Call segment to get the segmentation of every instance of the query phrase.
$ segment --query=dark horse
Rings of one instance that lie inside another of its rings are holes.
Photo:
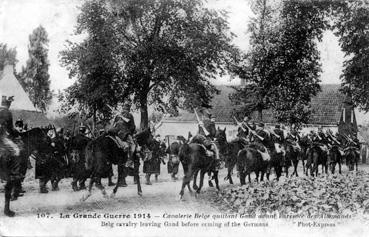
[[[349,169],[349,171],[353,171],[355,166],[356,166],[356,171],[358,171],[358,163],[360,159],[359,155],[357,153],[357,148],[350,146],[345,149],[345,155],[346,163]]]
[[[335,168],[338,163],[339,170],[339,174],[341,174],[341,168],[342,156],[338,146],[336,145],[335,145],[331,147],[328,154],[328,161],[332,175],[333,174],[335,173]]]
[[[224,180],[229,180],[229,184],[233,184],[233,181],[232,176],[233,170],[237,163],[237,159],[238,153],[241,149],[245,148],[249,143],[246,137],[242,136],[240,130],[242,129],[239,129],[239,136],[235,139],[227,143],[227,147],[226,153],[223,152],[225,149],[221,147],[224,147],[222,140],[226,139],[221,137],[226,135],[225,134],[225,133],[221,136],[219,137],[220,151],[221,155],[223,155],[223,156],[227,170],[227,174]],[[218,136],[222,134],[221,132]]]
[[[318,174],[318,169],[319,165],[322,165],[322,172],[324,172],[325,170],[326,175],[328,171],[327,152],[322,150],[321,146],[317,144],[312,144],[312,145],[307,151],[307,158],[306,167],[305,171],[307,176],[310,168],[310,175],[313,176],[315,175],[316,177]]]
[[[241,185],[245,185],[246,183],[246,176],[248,176],[248,179],[251,184],[251,180],[250,173],[255,172],[257,183],[259,179],[259,175],[261,175],[261,179],[259,180],[263,181],[264,177],[265,176],[263,175],[267,173],[268,165],[269,161],[263,159],[262,157],[257,150],[251,147],[247,147],[239,151],[237,159],[237,164],[240,180]],[[267,174],[267,178],[269,179],[269,177]]]
[[[11,217],[16,214],[10,210],[10,205],[11,193],[13,189],[20,185],[26,173],[27,167],[28,157],[34,152],[42,152],[46,147],[50,146],[50,139],[47,135],[48,128],[35,128],[21,134],[20,139],[16,139],[15,143],[16,143],[19,149],[13,153],[13,148],[10,148],[7,144],[8,138],[4,130],[0,127],[0,147],[0,177],[4,180],[6,180],[5,191],[5,198],[4,215]]]
[[[180,194],[180,200],[183,196],[185,187],[188,186],[192,178],[196,173],[200,171],[200,182],[199,186],[196,191],[197,194],[199,194],[203,185],[204,176],[206,172],[213,171],[217,165],[217,161],[215,157],[210,157],[206,155],[206,149],[204,145],[196,143],[191,143],[189,144],[183,144],[180,149],[179,156],[182,163],[185,175],[183,179]],[[218,182],[218,176],[216,175],[214,176],[217,187],[219,189]]]
[[[127,153],[117,145],[117,144],[109,135],[105,135],[97,138],[88,143],[85,154],[86,161],[85,166],[90,178],[88,190],[88,194],[83,196],[81,200],[84,201],[90,196],[93,184],[96,183],[97,188],[101,190],[103,195],[106,196],[106,192],[104,186],[100,183],[101,178],[108,178],[109,174],[111,170],[111,164],[114,164],[118,166],[118,177],[123,177],[126,175],[130,175],[134,176],[136,181],[137,181],[138,195],[142,196],[142,191],[140,182],[139,177],[139,172],[137,162],[138,159],[137,152],[134,153],[135,158],[135,166],[133,170],[127,168],[119,169],[119,167],[123,167],[127,160]],[[134,138],[139,146],[150,145],[153,139],[150,129],[147,129],[135,135]],[[119,186],[119,182],[117,182],[113,190],[112,197],[116,194]]]
[[[288,141],[286,141],[284,145],[285,145],[285,152],[286,150],[284,165],[287,179],[289,174],[288,170],[292,163],[294,169],[291,175],[291,178],[294,174],[297,178],[298,176],[298,174],[297,169],[299,161],[301,150],[300,148],[300,150],[296,147],[294,147],[294,144]]]

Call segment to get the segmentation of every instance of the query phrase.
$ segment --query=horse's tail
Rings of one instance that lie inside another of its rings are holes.
[[[94,142],[92,141],[90,141],[85,148],[85,166],[86,170],[91,170],[93,168],[94,152]]]

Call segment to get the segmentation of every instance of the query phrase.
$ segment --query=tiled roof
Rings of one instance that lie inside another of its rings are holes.
[[[43,126],[47,126],[50,122],[47,118],[44,113],[34,111],[18,110],[11,110],[13,117],[13,122],[14,122],[18,119],[22,119],[25,124],[28,124],[28,128],[39,127]]]
[[[336,125],[339,121],[342,108],[342,103],[344,100],[344,95],[339,92],[340,84],[322,84],[321,87],[322,90],[317,96],[313,97],[311,102],[312,114],[309,124]],[[232,112],[234,108],[228,96],[235,90],[228,86],[217,86],[221,93],[219,95],[215,95],[212,101],[212,109],[208,110],[216,117],[216,122],[229,123],[233,123],[232,117]],[[179,116],[166,118],[166,121],[173,122],[195,122],[196,118],[194,114],[187,111],[181,111]],[[271,110],[263,110],[263,122],[268,123],[275,123],[276,121]],[[256,118],[256,112],[250,117]]]

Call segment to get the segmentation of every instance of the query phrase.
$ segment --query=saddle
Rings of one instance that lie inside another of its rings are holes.
[[[268,161],[272,158],[271,157],[269,153],[267,148],[263,145],[252,144],[250,147],[256,150],[261,156],[264,161]]]
[[[282,153],[284,154],[285,152],[281,144],[277,143],[274,143],[275,150],[277,154]]]
[[[114,137],[110,135],[107,136],[107,137],[113,140],[117,146],[121,149],[125,150],[125,151],[129,149],[129,145],[128,142],[126,142],[121,139],[117,136],[114,136]]]
[[[264,161],[269,161],[271,158],[269,153],[267,149],[265,149],[265,152],[260,151],[262,150],[257,149],[257,150],[261,156]]]

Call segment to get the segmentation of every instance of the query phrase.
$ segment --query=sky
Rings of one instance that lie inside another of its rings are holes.
[[[64,49],[66,40],[74,40],[77,38],[73,34],[74,28],[79,11],[79,7],[84,0],[0,0],[0,42],[7,43],[9,47],[15,47],[17,50],[17,57],[19,61],[16,67],[18,72],[28,59],[28,37],[37,26],[42,25],[48,33],[49,39],[49,56],[50,66],[49,71],[51,82],[51,89],[55,91],[64,89],[72,84],[73,80],[68,78],[68,71],[60,65],[58,55],[60,51]],[[208,0],[209,7],[219,9],[226,9],[229,13],[229,20],[231,31],[237,35],[233,42],[243,50],[247,50],[248,46],[248,38],[246,33],[247,25],[252,14],[250,9],[248,0]],[[343,54],[338,44],[337,38],[330,32],[325,32],[323,39],[318,46],[321,52],[321,56],[323,71],[321,79],[324,84],[340,83],[339,77],[342,70]],[[238,84],[240,80],[225,77],[217,79],[214,84]]]

